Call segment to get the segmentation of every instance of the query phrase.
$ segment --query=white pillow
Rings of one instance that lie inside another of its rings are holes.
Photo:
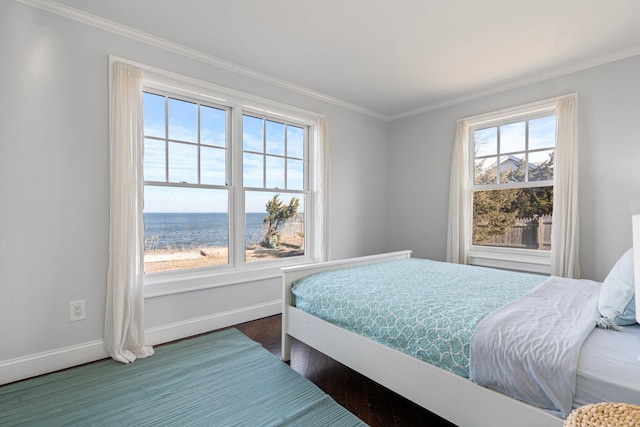
[[[620,258],[611,270],[603,282],[599,299],[599,307],[600,314],[620,326],[629,325],[636,323],[635,314],[635,290],[634,277],[633,254],[633,248],[631,248]]]

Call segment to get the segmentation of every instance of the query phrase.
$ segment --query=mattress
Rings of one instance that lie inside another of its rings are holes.
[[[587,404],[607,401],[629,403],[640,405],[640,325],[636,324],[632,326],[625,326],[621,332],[612,330],[594,329],[583,345],[581,352],[578,366],[576,395],[574,401],[574,408]]]
[[[469,373],[469,343],[476,326],[487,315],[501,306],[520,297],[543,282],[547,277],[537,275],[418,259],[405,259],[319,273],[298,280],[292,285],[295,307],[315,316],[468,379]]]

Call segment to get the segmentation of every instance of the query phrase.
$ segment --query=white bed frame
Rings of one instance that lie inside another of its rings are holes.
[[[411,250],[283,269],[284,301],[282,325],[282,358],[287,362],[290,358],[290,336],[295,338],[438,415],[461,427],[562,427],[563,421],[545,411],[475,384],[464,378],[339,327],[299,310],[292,305],[291,286],[296,279],[318,272],[370,264],[390,260],[410,258]]]
[[[290,336],[295,338],[442,417],[461,427],[562,427],[563,421],[545,411],[475,384],[464,378],[339,327],[299,310],[292,305],[291,285],[293,281],[313,273],[369,264],[389,260],[410,258],[411,250],[283,269],[284,301],[282,327],[282,358],[287,362],[290,358]],[[640,214],[632,216],[635,283],[636,295],[640,296]],[[640,324],[640,298],[636,297],[636,316]]]

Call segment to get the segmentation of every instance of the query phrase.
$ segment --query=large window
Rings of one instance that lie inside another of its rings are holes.
[[[553,221],[553,193],[556,116],[554,112],[544,112],[514,119],[498,120],[492,123],[472,127],[470,137],[473,150],[473,203],[472,244],[479,246],[526,249],[550,251],[551,247],[551,229]]]
[[[242,107],[213,103],[208,101],[147,88],[143,95],[144,117],[144,255],[145,273],[162,272],[206,267],[215,268],[230,268],[304,256],[308,238],[305,232],[307,205],[309,124],[269,115],[243,111]]]
[[[554,226],[554,196],[557,191],[556,183],[558,146],[556,141],[560,127],[557,98],[478,116],[463,120],[467,137],[464,146],[468,181],[464,186],[464,209],[458,213],[470,222],[464,226],[460,241],[458,261],[478,265],[543,273],[551,272],[554,256],[552,230]],[[564,224],[563,218],[556,218],[556,226]],[[456,252],[451,252],[447,255],[455,260]]]
[[[578,183],[577,94],[571,94],[458,120],[451,167],[447,253],[447,260],[451,262],[542,273],[566,277],[579,277],[578,232]]]

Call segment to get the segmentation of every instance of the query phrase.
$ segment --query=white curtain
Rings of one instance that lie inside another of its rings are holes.
[[[447,239],[447,251],[446,258],[448,262],[463,264],[468,264],[470,235],[470,211],[469,188],[470,184],[469,165],[469,126],[465,120],[458,120],[451,167],[450,182],[449,211],[449,217]]]
[[[316,125],[316,140],[314,157],[316,162],[314,182],[316,187],[314,190],[315,199],[314,203],[316,218],[314,231],[315,253],[319,262],[331,260],[329,233],[329,202],[330,198],[329,194],[330,186],[330,148],[328,126],[327,122],[325,118],[318,118]]]
[[[131,65],[117,62],[113,65],[110,98],[110,212],[109,255],[104,340],[105,349],[113,359],[125,363],[133,362],[138,356],[143,358],[153,354],[153,349],[144,343],[143,244],[143,180],[142,169],[143,147],[143,114],[142,107],[143,71]]]
[[[577,98],[574,94],[557,100],[557,120],[555,162],[554,168],[555,182],[554,189],[553,222],[551,238],[551,275],[573,278],[580,278],[578,236],[578,164],[577,119]]]

